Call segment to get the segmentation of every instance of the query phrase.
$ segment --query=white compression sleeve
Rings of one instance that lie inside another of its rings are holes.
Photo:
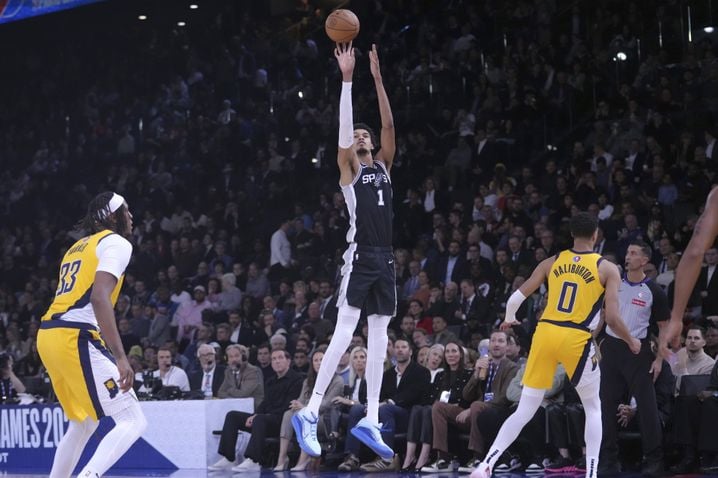
[[[384,370],[384,362],[386,357],[388,340],[387,330],[391,317],[387,316],[371,314],[368,318],[368,353],[366,369],[367,393],[367,417],[373,424],[379,424],[379,417],[378,413],[379,405],[379,400]]]
[[[502,454],[516,439],[525,425],[529,422],[541,405],[545,394],[545,390],[528,387],[523,387],[522,394],[517,409],[503,424],[483,463],[488,465],[492,469]]]
[[[339,109],[339,131],[338,144],[340,148],[347,149],[351,147],[354,141],[353,122],[352,89],[352,82],[343,82],[341,91]]]
[[[103,476],[108,469],[117,462],[120,458],[143,433],[148,425],[138,401],[134,401],[130,406],[112,415],[116,425],[108,432],[99,444],[94,454],[78,476],[99,477]]]
[[[99,421],[88,418],[81,422],[71,420],[67,431],[58,445],[49,478],[66,478],[71,476],[89,439],[98,427]]]
[[[521,289],[517,289],[510,297],[507,302],[506,306],[505,321],[511,321],[516,320],[515,316],[519,308],[523,302],[526,298],[520,290]]]
[[[351,342],[352,337],[360,317],[361,309],[347,305],[341,305],[338,311],[337,323],[329,346],[326,351],[321,363],[320,369],[317,375],[313,391],[307,406],[307,410],[317,415],[325,392],[336,372],[337,367],[342,356],[346,351]]]

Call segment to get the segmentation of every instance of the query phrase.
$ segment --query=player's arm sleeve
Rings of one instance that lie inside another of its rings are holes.
[[[653,296],[653,300],[651,314],[651,319],[657,322],[669,321],[671,311],[669,306],[669,302],[666,294],[660,286],[652,280],[647,284]]]
[[[96,271],[102,271],[107,272],[119,279],[125,271],[131,257],[132,251],[132,246],[129,241],[117,234],[113,234],[106,237],[100,241],[97,247],[98,266]]]

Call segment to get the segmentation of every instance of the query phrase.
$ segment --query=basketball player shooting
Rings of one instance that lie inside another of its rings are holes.
[[[387,328],[396,308],[395,268],[392,247],[392,193],[390,174],[396,148],[392,113],[382,79],[376,46],[369,52],[370,68],[375,84],[381,120],[381,149],[374,155],[375,137],[371,129],[363,124],[353,124],[352,94],[352,79],[355,63],[355,55],[351,43],[337,44],[334,52],[343,78],[339,111],[338,165],[340,172],[340,185],[350,214],[349,229],[346,236],[348,246],[343,256],[342,276],[337,303],[339,309],[336,330],[322,362],[308,406],[296,414],[292,420],[300,446],[309,456],[320,457],[321,451],[316,430],[319,408],[323,396],[336,370],[339,360],[349,345],[363,307],[368,315],[367,414],[350,432],[383,459],[391,459],[395,453],[382,439],[378,420],[379,398],[388,337]]]

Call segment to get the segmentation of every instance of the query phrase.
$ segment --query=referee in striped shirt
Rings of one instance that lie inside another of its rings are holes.
[[[606,327],[606,335],[601,345],[601,384],[600,395],[602,406],[603,435],[600,466],[605,474],[620,472],[617,443],[617,413],[619,404],[626,403],[626,394],[636,399],[644,459],[641,474],[655,476],[663,473],[662,428],[659,418],[653,382],[662,368],[662,359],[655,356],[651,349],[649,333],[657,326],[662,329],[670,318],[670,310],[666,294],[658,284],[646,277],[643,269],[652,257],[651,247],[642,241],[634,241],[628,248],[625,260],[626,271],[619,289],[619,303],[621,316],[632,336],[640,340],[642,345],[639,355],[634,355],[623,340],[619,339],[610,327]]]

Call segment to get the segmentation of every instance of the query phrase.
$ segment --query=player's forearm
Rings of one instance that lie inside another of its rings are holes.
[[[674,289],[674,301],[671,315],[672,321],[671,327],[668,332],[674,332],[675,324],[681,321],[694,286],[699,275],[704,255],[704,249],[696,238],[692,238],[683,254],[675,272]],[[673,336],[668,336],[669,341]]]
[[[353,144],[354,139],[353,124],[352,88],[352,87],[351,77],[348,81],[343,82],[340,96],[339,113],[339,130],[338,145],[340,148],[349,149]]]
[[[102,336],[110,349],[114,357],[119,359],[126,357],[120,336],[115,322],[113,310],[109,298],[103,299],[92,299],[92,306],[100,328]]]
[[[381,121],[382,129],[393,129],[394,127],[393,116],[389,100],[381,78],[375,78],[375,84]]]

